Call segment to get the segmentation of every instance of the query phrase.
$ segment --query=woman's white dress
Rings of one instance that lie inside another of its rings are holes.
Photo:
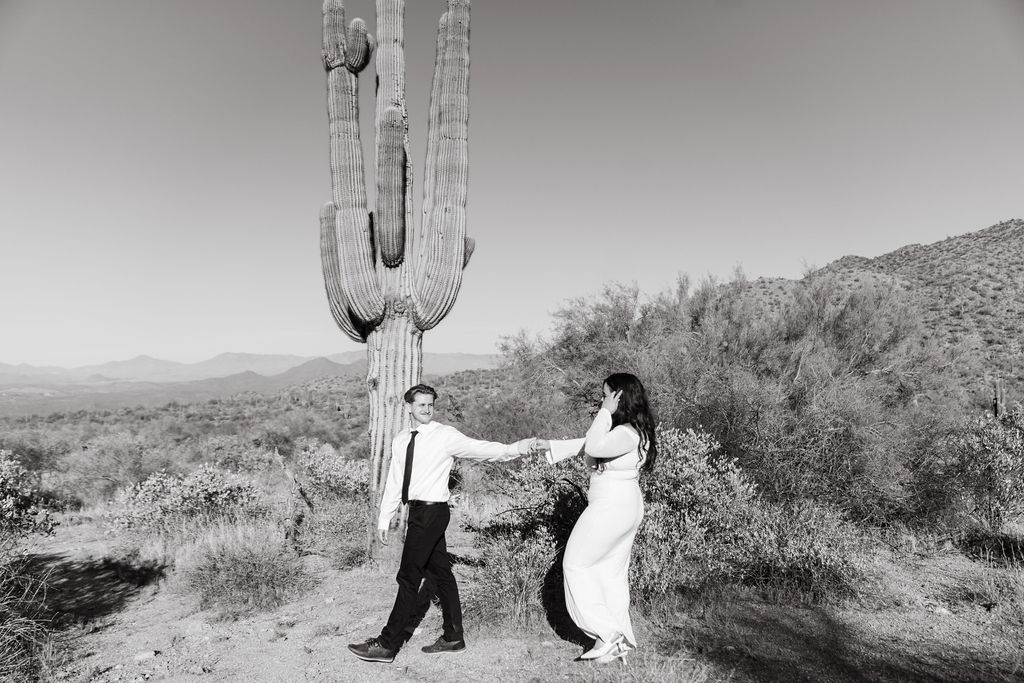
[[[547,459],[552,464],[569,457],[584,454],[596,459],[616,458],[605,462],[604,471],[593,471],[589,484],[588,505],[576,523],[567,542],[563,563],[565,598],[570,617],[588,636],[608,642],[621,635],[627,646],[634,649],[636,642],[629,614],[628,568],[633,541],[643,517],[644,506],[638,480],[639,467],[642,463],[639,434],[631,427],[623,424],[612,429],[612,415],[603,407],[597,414],[584,439],[551,441]]]

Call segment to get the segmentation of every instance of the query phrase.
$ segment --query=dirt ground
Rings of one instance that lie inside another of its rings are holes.
[[[1019,572],[989,569],[953,551],[927,556],[896,552],[876,558],[876,586],[856,603],[840,607],[779,604],[749,593],[691,604],[654,620],[635,617],[641,649],[624,665],[600,665],[575,661],[582,648],[559,637],[544,624],[523,633],[484,624],[467,624],[467,651],[455,654],[427,655],[419,650],[440,634],[440,615],[433,608],[417,634],[392,664],[370,664],[355,659],[344,646],[378,633],[395,597],[393,570],[362,568],[336,571],[321,557],[306,558],[320,584],[299,599],[272,612],[223,622],[212,612],[200,610],[165,577],[108,560],[111,542],[93,523],[61,526],[55,536],[38,541],[32,550],[37,565],[50,571],[52,586],[47,599],[62,626],[51,680],[64,682],[211,681],[558,681],[1024,681],[1024,617]],[[469,569],[455,566],[461,584],[472,580]]]

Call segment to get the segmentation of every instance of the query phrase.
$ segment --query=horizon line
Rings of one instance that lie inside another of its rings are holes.
[[[356,349],[336,351],[330,353],[310,354],[274,352],[266,352],[224,351],[196,361],[182,361],[159,357],[144,353],[137,354],[128,358],[78,364],[74,365],[61,365],[50,363],[9,362],[0,358],[0,366],[6,366],[14,368],[25,367],[38,369],[53,368],[64,370],[73,370],[117,363],[125,363],[142,359],[181,365],[195,365],[207,362],[226,355],[241,356],[273,356],[292,357],[305,360],[313,360],[342,354],[359,353],[364,349]],[[496,351],[489,353],[466,351],[423,351],[423,355],[501,356],[500,352]]]

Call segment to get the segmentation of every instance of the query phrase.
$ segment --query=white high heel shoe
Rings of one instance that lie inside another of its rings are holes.
[[[602,664],[608,664],[618,661],[625,662],[627,656],[630,650],[625,645],[623,642],[617,642],[616,647],[613,651],[597,658],[593,660],[595,663]]]
[[[623,639],[622,634],[617,634],[601,646],[593,648],[579,656],[581,660],[594,660],[611,655],[617,651]]]

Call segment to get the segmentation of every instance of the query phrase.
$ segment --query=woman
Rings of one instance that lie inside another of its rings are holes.
[[[552,464],[581,453],[585,454],[592,470],[589,487],[588,505],[576,523],[567,542],[563,563],[565,597],[570,616],[583,632],[595,639],[594,647],[580,657],[608,663],[624,656],[637,646],[629,615],[628,568],[632,544],[643,516],[644,506],[638,480],[639,468],[650,469],[656,457],[654,421],[643,385],[633,374],[617,373],[606,378],[603,387],[604,400],[584,439],[554,441],[538,440],[536,449],[548,451],[545,458]]]

